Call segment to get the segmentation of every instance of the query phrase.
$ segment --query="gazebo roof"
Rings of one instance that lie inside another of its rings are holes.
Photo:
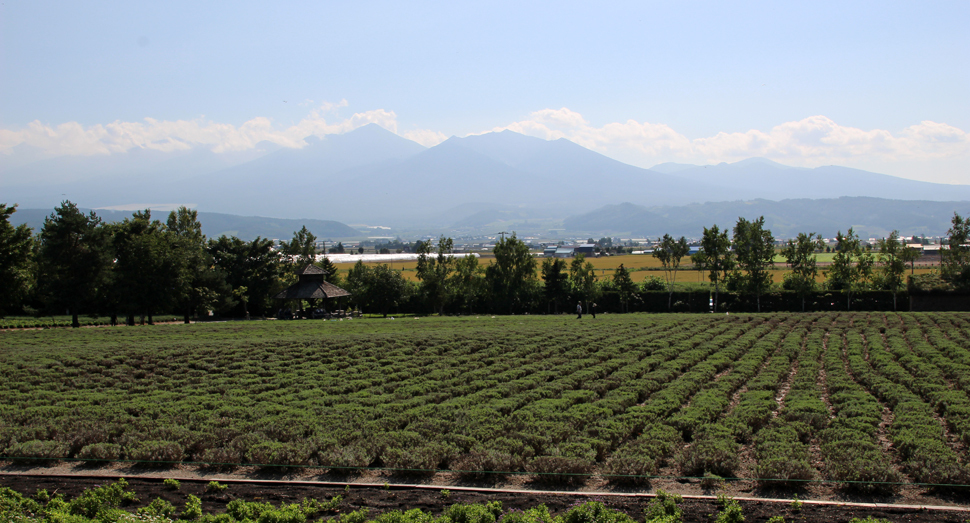
[[[328,273],[324,270],[312,264],[307,264],[297,272],[299,281],[273,297],[276,299],[287,300],[320,299],[333,298],[352,295],[351,293],[324,280],[324,278]]]
[[[275,299],[288,300],[315,299],[320,299],[333,298],[352,295],[351,293],[345,290],[327,282],[305,281],[300,281],[274,296]]]
[[[311,275],[324,275],[328,274],[325,270],[315,265],[311,264],[307,264],[297,272],[298,276]]]

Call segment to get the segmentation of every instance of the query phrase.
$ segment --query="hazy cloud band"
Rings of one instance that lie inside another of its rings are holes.
[[[722,132],[710,137],[690,139],[666,125],[632,120],[593,126],[580,114],[567,108],[537,110],[527,118],[490,131],[509,130],[546,139],[565,138],[583,146],[636,165],[647,166],[666,161],[701,163],[731,162],[752,157],[764,157],[792,165],[811,167],[832,164],[866,167],[896,163],[919,167],[920,162],[948,162],[959,166],[956,183],[970,183],[966,167],[970,157],[970,133],[944,123],[924,121],[894,133],[881,129],[866,130],[843,126],[822,115],[780,124],[766,131],[753,129],[745,132]],[[172,151],[204,146],[218,153],[251,149],[264,140],[284,147],[302,148],[306,137],[347,132],[372,122],[426,146],[433,146],[447,138],[443,133],[432,130],[398,131],[397,114],[381,109],[357,113],[348,118],[335,117],[336,110],[347,105],[346,100],[335,104],[324,104],[313,110],[297,124],[280,129],[267,118],[256,117],[238,126],[203,119],[168,121],[147,118],[141,122],[116,122],[85,127],[75,121],[50,126],[36,120],[20,130],[0,129],[0,154],[14,154],[17,147],[30,147],[52,156],[114,154],[137,148]]]

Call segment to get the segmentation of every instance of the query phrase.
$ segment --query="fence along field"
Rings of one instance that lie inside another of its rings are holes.
[[[581,320],[566,316],[433,318],[335,322],[263,322],[135,328],[7,332],[0,336],[0,450],[5,458],[30,463],[48,460],[179,462],[321,467],[338,473],[372,466],[420,473],[449,469],[471,478],[507,473],[539,473],[549,481],[581,482],[590,474],[602,474],[619,483],[643,483],[660,474],[756,478],[763,486],[797,486],[807,481],[830,481],[847,490],[893,492],[901,484],[970,485],[967,450],[970,446],[970,317],[963,313],[821,313],[746,315],[610,315]]]

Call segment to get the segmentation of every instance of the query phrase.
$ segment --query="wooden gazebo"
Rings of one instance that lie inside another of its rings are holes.
[[[350,296],[351,293],[324,280],[327,272],[312,264],[307,264],[297,272],[299,280],[294,284],[274,296],[275,299],[284,301],[323,300]]]

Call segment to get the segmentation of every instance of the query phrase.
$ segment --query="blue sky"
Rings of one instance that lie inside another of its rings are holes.
[[[137,146],[169,150],[204,146],[219,152],[246,150],[262,139],[300,148],[306,135],[343,132],[372,121],[429,146],[447,138],[507,128],[547,139],[564,137],[615,158],[645,167],[661,162],[714,163],[761,155],[792,166],[843,165],[917,179],[970,185],[970,2],[614,2],[604,7],[587,2],[405,2],[59,2],[3,0],[0,13],[0,161],[30,156],[120,154]]]

